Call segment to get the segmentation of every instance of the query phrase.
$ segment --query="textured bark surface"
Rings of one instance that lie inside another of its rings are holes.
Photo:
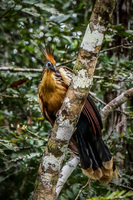
[[[71,174],[78,164],[79,162],[79,158],[75,155],[73,154],[71,158],[67,161],[62,169],[60,174],[59,177],[56,188],[56,196],[58,197],[61,190],[63,186],[66,182],[68,178]]]
[[[63,104],[59,112],[58,111],[58,116],[54,126],[51,132],[51,137],[50,137],[43,157],[40,166],[36,182],[35,187],[33,198],[35,200],[51,200],[56,199],[56,186],[63,159],[63,155],[65,151],[77,123],[83,106],[88,93],[91,87],[93,79],[93,76],[98,56],[103,40],[105,32],[107,28],[108,23],[113,11],[115,4],[115,0],[97,0],[92,13],[92,15],[84,37],[74,69],[75,74],[74,74]]]

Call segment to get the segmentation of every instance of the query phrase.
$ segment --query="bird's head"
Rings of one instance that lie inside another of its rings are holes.
[[[46,58],[45,67],[46,68],[52,71],[56,72],[56,62],[55,62],[53,53],[49,47],[48,46],[44,48],[43,47],[40,43],[39,45],[40,49],[43,54]]]

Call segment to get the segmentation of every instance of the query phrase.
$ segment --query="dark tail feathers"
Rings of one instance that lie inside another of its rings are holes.
[[[85,175],[86,175],[93,179],[98,180],[104,183],[108,183],[112,178],[114,169],[113,163],[113,159],[111,153],[110,153],[108,148],[104,143],[101,136],[101,130],[102,126],[101,123],[101,119],[97,109],[95,105],[89,97],[84,107],[79,120],[76,131],[75,132],[72,137],[76,144],[77,144],[78,152],[80,157],[81,167]]]

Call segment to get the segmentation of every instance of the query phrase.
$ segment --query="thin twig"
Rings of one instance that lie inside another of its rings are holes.
[[[2,18],[3,17],[13,9],[17,6],[16,5],[15,3],[14,6],[11,8],[10,8],[1,15],[0,18]]]
[[[125,112],[119,109],[114,110],[118,112],[121,114],[123,114],[128,117],[129,115],[129,113],[127,112]]]
[[[107,104],[97,97],[91,92],[88,93],[97,101],[104,105],[104,106],[107,105]]]
[[[25,130],[31,134],[31,135],[36,137],[42,140],[47,141],[48,141],[48,139],[44,139],[44,138],[38,135],[38,131],[37,133],[34,133],[27,129],[27,126],[23,125],[21,129],[24,130]]]
[[[30,72],[37,73],[38,72],[40,73],[44,70],[42,69],[31,69],[33,68],[29,69],[25,68],[21,68],[7,67],[0,67],[0,71],[5,71],[18,72]]]
[[[89,192],[91,188],[90,182],[91,184],[91,180],[89,178],[87,182],[82,188],[81,188],[76,198],[75,199],[75,200],[79,200],[78,199],[83,190],[89,185]]]
[[[114,185],[115,183],[116,186],[125,188],[129,190],[132,190],[133,192],[133,188],[131,187],[120,184],[116,184],[115,182],[111,182],[109,183]]]
[[[125,119],[120,122],[114,127],[110,133],[109,132],[108,138],[107,138],[105,143],[107,143],[107,142],[111,136],[115,129],[122,125],[127,119],[126,117]]]
[[[17,96],[12,96],[0,93],[0,97],[11,98],[16,98],[23,99],[21,97]]]
[[[120,45],[106,49],[100,51],[100,53],[104,53],[102,52],[113,50],[119,48],[133,48],[133,45],[129,45],[125,44],[126,45]]]
[[[58,65],[59,66],[66,65],[75,61],[76,61],[76,58],[73,59],[69,61],[64,62]]]

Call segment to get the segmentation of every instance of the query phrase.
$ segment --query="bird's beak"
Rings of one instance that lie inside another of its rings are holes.
[[[56,66],[53,65],[52,69],[55,73],[56,71]]]

